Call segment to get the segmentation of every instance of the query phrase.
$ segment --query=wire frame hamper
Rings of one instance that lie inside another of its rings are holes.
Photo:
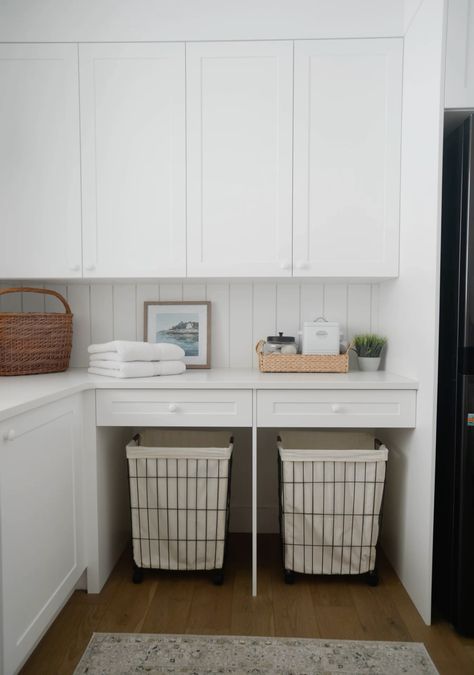
[[[378,582],[376,567],[376,548],[379,532],[379,523],[382,505],[388,449],[368,433],[353,431],[296,431],[283,431],[278,438],[279,462],[280,528],[285,582],[294,583],[294,573],[319,574],[367,574],[368,583],[375,586]]]
[[[229,519],[230,492],[233,440],[229,433],[224,431],[150,429],[138,433],[126,447],[129,475],[134,569],[133,581],[138,584],[142,579],[144,569],[183,570],[214,570],[214,584],[223,583],[223,570]]]

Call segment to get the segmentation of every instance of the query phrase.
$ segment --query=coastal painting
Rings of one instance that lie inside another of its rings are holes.
[[[145,340],[156,343],[170,343],[180,346],[185,352],[185,362],[188,368],[210,368],[210,302],[204,301],[180,302],[145,302]]]

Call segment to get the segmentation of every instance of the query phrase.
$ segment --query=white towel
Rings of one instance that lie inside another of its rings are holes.
[[[113,341],[101,344],[93,344],[88,347],[89,354],[99,355],[91,358],[96,358],[109,361],[121,361],[125,362],[136,361],[177,361],[183,359],[185,355],[184,349],[176,345],[168,343],[156,343],[125,341]]]
[[[88,372],[94,374],[120,378],[147,377],[182,374],[186,369],[186,365],[180,361],[148,362],[127,362],[123,363],[115,361],[90,360]]]

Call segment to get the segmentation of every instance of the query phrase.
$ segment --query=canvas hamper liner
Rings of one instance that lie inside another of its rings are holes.
[[[375,571],[376,548],[379,532],[379,519],[382,503],[388,449],[383,445],[379,445],[370,433],[355,431],[295,431],[280,431],[278,443],[280,463],[280,519],[284,564],[286,571],[314,574],[360,574]]]
[[[226,536],[228,527],[228,501],[233,444],[230,433],[224,431],[151,429],[140,432],[126,447],[129,470],[133,549],[134,560],[137,567],[173,570],[214,570],[223,568]]]

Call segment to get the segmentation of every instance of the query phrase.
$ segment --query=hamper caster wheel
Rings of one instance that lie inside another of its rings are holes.
[[[136,584],[140,584],[143,580],[143,570],[137,567],[134,567],[132,578],[133,583]]]
[[[212,580],[213,584],[217,586],[221,586],[223,584],[224,580],[224,574],[222,571],[218,571],[213,574]]]
[[[379,583],[379,579],[378,574],[376,570],[373,570],[367,573],[367,581],[368,585],[372,587],[376,587]]]
[[[295,580],[295,574],[293,571],[289,570],[285,570],[284,573],[284,580],[285,584],[292,585],[294,584]]]

